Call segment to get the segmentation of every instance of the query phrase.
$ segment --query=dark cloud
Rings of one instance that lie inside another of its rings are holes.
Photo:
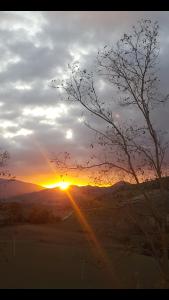
[[[86,67],[94,66],[95,59],[98,49],[107,44],[114,44],[124,32],[129,30],[140,18],[150,18],[159,22],[161,47],[160,58],[160,71],[161,85],[163,92],[167,92],[169,72],[167,55],[168,51],[169,37],[168,31],[169,23],[169,12],[100,12],[89,12],[1,12],[0,25],[0,116],[1,148],[5,148],[11,153],[11,161],[10,166],[13,172],[18,176],[30,178],[34,175],[34,181],[39,173],[46,174],[53,172],[45,159],[51,156],[53,152],[65,151],[72,152],[76,158],[85,157],[88,151],[86,147],[90,144],[93,134],[79,121],[83,110],[77,105],[69,107],[67,103],[60,111],[61,97],[49,85],[50,80],[56,77],[62,78],[68,64],[76,60],[80,60],[81,64]],[[154,117],[157,123],[161,125],[163,129],[168,130],[169,125],[168,118],[169,109],[167,105],[159,111]],[[114,103],[114,113],[130,118],[136,116],[130,109],[128,112],[121,110]],[[113,91],[108,85],[100,94],[107,99],[112,99]],[[73,139],[66,138],[67,132],[71,130]],[[90,121],[91,115],[85,115]],[[39,146],[42,150],[40,155]],[[94,123],[98,124],[96,118]]]

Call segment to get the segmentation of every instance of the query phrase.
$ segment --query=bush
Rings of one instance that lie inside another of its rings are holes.
[[[33,207],[30,213],[28,218],[28,222],[36,224],[53,223],[61,220],[62,219],[56,216],[55,216],[49,208],[36,206],[37,207]]]
[[[18,203],[10,203],[10,205],[8,207],[8,217],[9,223],[19,223],[24,221],[23,210],[22,205]]]

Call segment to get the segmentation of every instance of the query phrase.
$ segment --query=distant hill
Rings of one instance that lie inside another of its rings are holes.
[[[44,189],[42,190],[20,195],[17,195],[13,197],[8,197],[5,202],[11,203],[14,202],[20,203],[24,203],[24,205],[37,205],[39,204],[45,206],[52,206],[58,209],[72,208],[72,206],[68,197],[67,193],[59,188],[53,188],[51,189]],[[120,182],[110,187],[85,186],[81,186],[81,187],[73,185],[69,187],[69,191],[76,203],[81,207],[87,208],[98,207],[102,203],[98,200],[105,197],[105,199],[110,195],[119,190],[122,190],[128,186],[128,183]]]
[[[24,182],[17,180],[12,180],[4,179],[0,178],[0,200],[4,200],[10,197],[16,196],[28,193],[39,191],[44,189],[43,187],[35,184]]]
[[[10,203],[14,202],[27,204],[29,205],[36,204],[47,205],[45,206],[51,205],[64,206],[69,202],[67,197],[65,193],[61,190],[58,188],[54,188],[52,189],[44,189],[40,191],[24,194],[12,197],[7,199],[6,202]]]
[[[61,190],[58,188],[49,189],[45,189],[40,186],[15,180],[11,182],[0,178],[0,199],[6,199],[7,202],[23,202],[29,204],[35,204],[52,205],[64,207],[70,206],[70,202],[67,195],[65,191]],[[73,185],[69,187],[69,191],[79,205],[83,207],[91,207],[98,206],[101,200],[107,200],[118,196],[119,200],[122,197],[129,197],[137,195],[139,191],[136,184],[131,184],[125,181],[121,181],[109,187],[87,186],[81,186],[81,187]],[[159,184],[157,180],[152,180],[139,185],[145,189],[159,189]],[[166,188],[169,188],[169,177],[164,177],[163,181]]]
[[[123,181],[120,181],[111,186],[107,187],[89,186],[91,185],[85,186],[80,186],[82,187],[75,186],[71,186],[70,189],[71,191],[76,192],[80,192],[85,194],[86,195],[92,194],[94,196],[99,196],[104,195],[108,193],[110,193],[130,187],[131,184],[127,182]]]
[[[141,182],[141,186],[144,188],[149,189],[159,189],[160,187],[159,181],[156,179],[152,180],[146,181],[142,183]],[[162,180],[163,187],[168,190],[169,190],[169,176],[165,176],[167,177],[163,177]]]
[[[80,187],[71,185],[68,190],[69,191],[60,190],[60,188],[44,189],[41,187],[27,183],[17,181],[13,182],[6,182],[6,187],[9,191],[8,195],[11,194],[17,193],[17,195],[5,198],[1,203],[1,212],[2,222],[7,222],[9,216],[16,217],[15,221],[22,219],[22,222],[43,222],[59,218],[64,219],[71,215],[74,210],[72,203],[72,198],[79,208],[87,212],[91,211],[92,212],[101,211],[122,207],[127,205],[128,201],[132,202],[134,198],[132,197],[140,196],[141,192],[137,189],[137,185],[121,181],[109,187],[85,186]],[[158,182],[154,181],[151,181],[140,184],[146,189],[151,190],[152,196],[154,200],[154,193],[159,195],[159,191]],[[5,184],[4,181],[0,180],[0,185]],[[166,187],[169,181],[165,179]],[[32,192],[27,192],[31,190],[37,190]],[[139,197],[140,200],[142,204],[142,198]],[[69,199],[69,194],[71,195],[71,199]]]
[[[21,203],[25,205],[39,205],[51,207],[59,209],[71,208],[72,206],[68,197],[67,193],[59,188],[54,188],[52,189],[46,189],[39,191],[25,194],[19,195],[6,199],[5,203]],[[78,187],[74,186],[69,188],[69,190],[75,201],[81,204],[90,202],[90,206],[91,204],[91,199],[94,201],[95,196],[100,192],[101,193],[100,189],[96,186],[93,190],[92,186],[91,189],[87,187]]]

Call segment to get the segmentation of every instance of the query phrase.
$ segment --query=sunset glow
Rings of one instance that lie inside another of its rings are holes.
[[[132,10],[116,11],[87,10],[83,11],[45,11],[7,11],[0,12],[0,193],[0,289],[85,289],[113,290],[120,289],[169,289],[169,117],[169,76],[168,43],[169,11]]]
[[[60,182],[56,183],[47,185],[44,185],[44,187],[49,188],[54,188],[58,187],[62,190],[64,190],[69,189],[67,188],[71,185],[70,184],[69,182]]]

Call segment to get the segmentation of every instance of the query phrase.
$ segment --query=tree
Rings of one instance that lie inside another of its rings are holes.
[[[166,205],[168,196],[162,184],[162,177],[165,170],[166,163],[165,159],[168,146],[164,133],[157,128],[152,114],[159,106],[167,103],[169,96],[162,96],[159,92],[159,80],[157,70],[159,51],[159,27],[157,22],[153,23],[149,20],[141,20],[133,29],[132,34],[124,34],[122,38],[118,41],[115,47],[109,46],[105,46],[103,50],[99,51],[97,57],[97,61],[96,74],[109,83],[112,87],[116,89],[113,100],[105,100],[101,98],[96,88],[95,74],[86,70],[82,70],[77,63],[69,67],[69,78],[58,85],[58,81],[54,80],[51,84],[55,87],[60,87],[64,90],[68,100],[80,103],[85,110],[89,112],[103,124],[101,129],[90,124],[85,124],[97,134],[98,144],[105,150],[105,155],[104,160],[95,162],[90,160],[85,164],[80,164],[73,166],[68,164],[69,156],[65,153],[63,161],[56,157],[54,160],[58,167],[74,169],[83,169],[102,168],[103,172],[111,172],[112,169],[116,169],[131,176],[135,181],[143,194],[146,201],[145,202],[155,221],[157,232],[154,240],[144,227],[136,220],[151,245],[152,252],[159,265],[165,280],[169,285],[168,245]],[[152,178],[154,175],[159,181],[163,208],[160,212],[155,208],[147,192],[141,188],[140,181],[142,174],[145,179],[150,170]],[[116,119],[113,112],[113,105],[115,101],[123,108],[127,109],[132,108],[138,116],[138,124],[134,124],[133,120],[125,122],[121,120]],[[157,234],[162,248],[162,258],[157,255],[155,246],[157,239]]]
[[[163,162],[168,143],[163,144],[160,136],[153,123],[151,114],[153,107],[161,102],[166,102],[168,99],[168,95],[162,98],[158,92],[158,86],[157,82],[159,81],[156,70],[157,59],[159,54],[158,39],[158,30],[159,26],[156,22],[151,26],[151,20],[142,20],[137,28],[133,26],[133,35],[124,34],[123,38],[117,43],[117,49],[106,47],[103,51],[98,54],[98,63],[100,72],[110,83],[115,85],[123,94],[121,105],[126,106],[133,105],[138,109],[144,119],[144,128],[142,128],[142,134],[148,133],[151,139],[152,145],[151,149],[138,145],[134,141],[134,147],[136,147],[136,151],[143,153],[148,163],[154,170],[158,178],[161,179]]]
[[[6,151],[1,150],[0,155],[0,176],[4,177],[5,176],[11,177],[10,176],[12,175],[8,172],[10,171],[8,171],[3,168],[7,165],[7,161],[8,161],[10,157],[8,152]]]

